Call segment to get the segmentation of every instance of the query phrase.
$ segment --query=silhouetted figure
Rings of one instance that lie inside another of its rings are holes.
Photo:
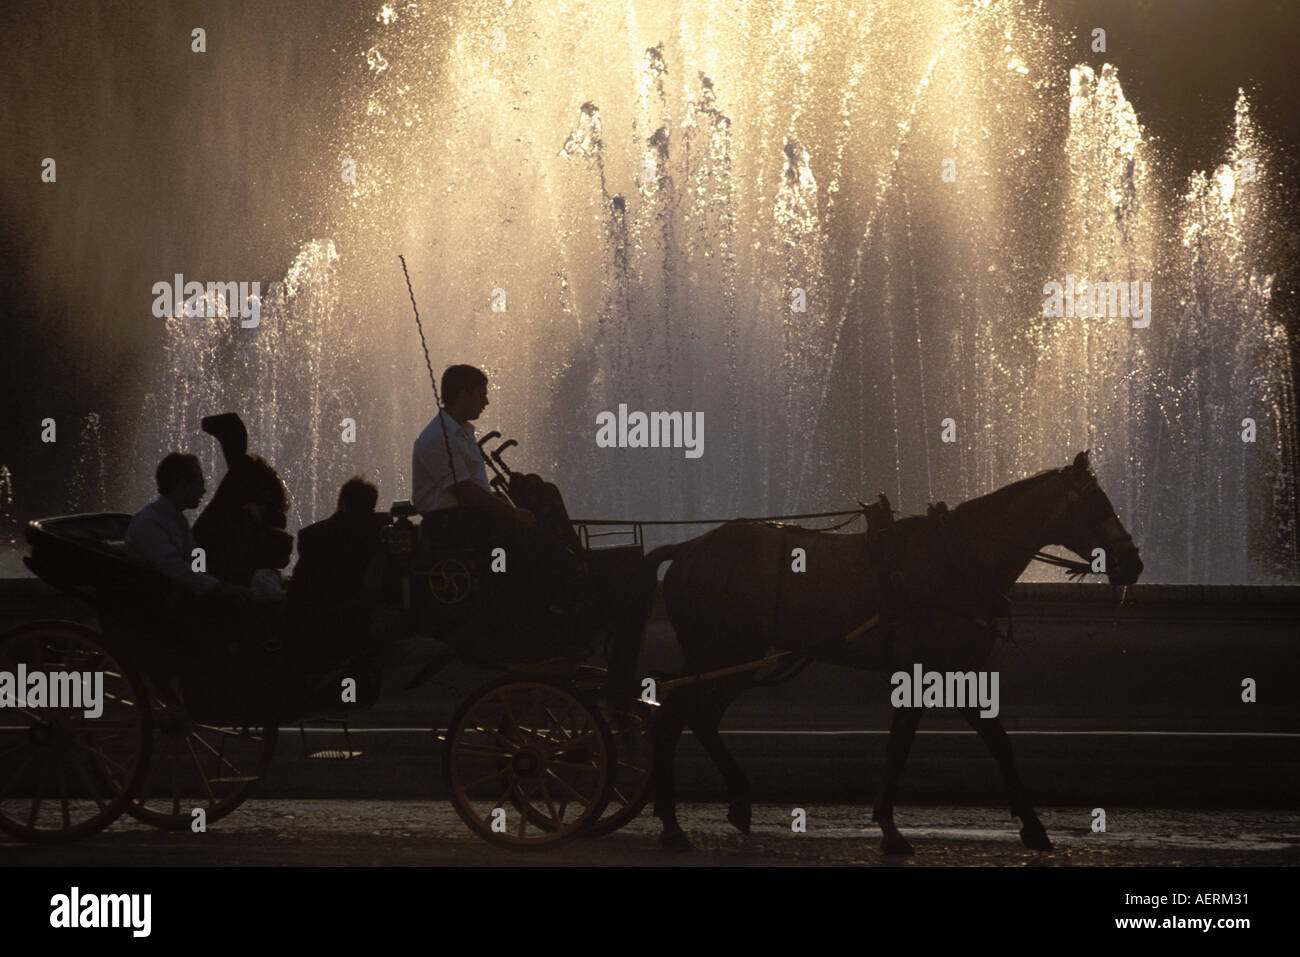
[[[446,369],[441,380],[444,406],[415,441],[412,455],[412,501],[423,517],[421,532],[428,540],[467,547],[478,553],[480,566],[487,569],[493,548],[505,550],[506,572],[481,575],[480,586],[493,613],[527,618],[533,630],[561,637],[572,630],[569,616],[573,604],[576,557],[568,552],[568,538],[574,538],[572,527],[543,527],[531,508],[520,508],[492,491],[471,423],[486,409],[488,381],[483,371],[469,365],[454,365]]]
[[[326,519],[304,528],[298,533],[298,561],[288,587],[288,613],[296,636],[295,656],[300,672],[317,674],[352,660],[364,684],[379,680],[371,673],[377,666],[383,643],[372,631],[372,612],[379,597],[383,565],[380,532],[387,515],[374,511],[379,494],[375,485],[359,476],[348,480],[340,489],[336,511]]]
[[[193,454],[172,452],[161,461],[155,474],[159,497],[138,511],[131,520],[124,536],[129,558],[161,573],[170,581],[188,591],[200,594],[247,594],[247,590],[223,582],[211,573],[194,571],[193,567],[196,542],[184,513],[188,509],[197,508],[206,490],[206,484],[199,459]]]
[[[158,466],[156,477],[160,496],[133,516],[124,537],[129,558],[160,573],[178,587],[170,593],[123,595],[120,603],[101,610],[101,619],[151,643],[151,673],[169,695],[204,708],[220,697],[220,689],[237,688],[248,695],[259,681],[274,691],[279,685],[278,673],[259,654],[263,644],[274,636],[278,610],[248,598],[256,597],[249,588],[194,569],[196,543],[183,511],[197,507],[207,489],[199,459],[192,454],[170,453]]]
[[[414,442],[412,457],[412,503],[424,515],[466,507],[489,517],[526,526],[534,524],[535,518],[527,509],[516,508],[503,498],[494,494],[489,483],[483,458],[475,439],[475,429],[470,423],[480,416],[489,403],[487,396],[488,379],[480,369],[466,365],[452,365],[443,372],[441,388],[444,406]]]
[[[377,487],[359,476],[346,481],[340,490],[336,511],[328,518],[302,529],[298,536],[298,560],[289,588],[290,602],[296,605],[306,602],[337,603],[361,600],[365,597],[367,572],[380,546],[380,531],[383,515],[375,512],[378,495]]]
[[[202,429],[220,441],[227,465],[227,471],[210,503],[196,521],[193,530],[196,541],[206,550],[208,571],[223,581],[248,586],[258,569],[281,569],[287,565],[292,554],[293,537],[286,532],[288,503],[287,490],[273,467],[260,456],[247,454],[248,436],[243,423],[235,412],[203,418]]]

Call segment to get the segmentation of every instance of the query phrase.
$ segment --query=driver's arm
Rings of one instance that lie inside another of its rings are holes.
[[[451,490],[462,504],[506,518],[515,520],[527,525],[533,524],[535,520],[533,514],[526,509],[516,508],[504,499],[489,493],[473,481],[464,480],[451,486]]]

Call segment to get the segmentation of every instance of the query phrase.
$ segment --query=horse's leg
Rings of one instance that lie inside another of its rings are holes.
[[[660,818],[663,828],[660,845],[667,850],[690,850],[693,846],[677,822],[675,796],[675,749],[685,723],[685,718],[682,712],[682,700],[666,701],[660,709],[653,726],[654,756],[653,784],[655,797],[654,816]]]
[[[1022,825],[1020,836],[1025,846],[1037,850],[1051,850],[1052,843],[1029,801],[1028,797],[1017,771],[1008,736],[998,717],[981,717],[977,708],[971,707],[961,709],[963,716],[985,743],[999,766],[1011,800],[1011,814],[1021,819]]]
[[[748,683],[746,676],[742,683],[734,682],[715,689],[704,695],[692,714],[690,725],[698,740],[722,775],[730,803],[727,819],[743,834],[749,834],[752,816],[752,804],[749,781],[744,771],[723,743],[719,730],[721,720],[726,710]]]
[[[916,731],[921,719],[921,708],[897,708],[894,712],[887,747],[887,759],[881,788],[873,810],[873,820],[879,824],[883,833],[882,848],[885,854],[907,855],[914,853],[912,846],[900,833],[894,823],[893,813],[898,784]]]

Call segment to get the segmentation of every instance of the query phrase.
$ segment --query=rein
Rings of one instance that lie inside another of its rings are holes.
[[[1040,550],[1030,560],[1066,569],[1068,579],[1077,580],[1089,574],[1093,574],[1091,564],[1077,560],[1051,554]]]
[[[753,685],[767,686],[785,683],[800,674],[815,658],[817,651],[844,645],[884,624],[890,617],[882,610],[844,636],[827,641],[810,653],[778,652],[755,661],[675,678],[660,685],[665,691],[775,666],[766,676],[751,678]],[[973,610],[932,602],[908,602],[906,611],[924,610],[948,614],[971,621],[985,629],[998,632],[996,618],[1005,613],[1007,621],[1006,639],[1014,643],[1014,626],[1011,601],[999,588],[985,579],[979,590],[995,598],[993,613],[985,617]],[[948,507],[940,502],[925,516],[935,519],[944,531],[944,539],[950,565],[961,572],[969,569],[983,571],[984,565],[973,558],[959,559],[953,552],[953,539],[959,536],[968,553],[972,551],[970,536],[951,522]],[[1082,497],[1100,489],[1095,476],[1090,475],[1084,484],[1075,488],[1068,473],[1065,478],[1072,483],[1066,496],[1039,526],[1038,535],[1049,529],[1066,509],[1079,502]],[[1063,568],[1072,579],[1092,573],[1091,564],[1035,550],[1029,560]],[[832,528],[841,527],[868,513],[865,507],[859,510],[770,517],[766,519],[733,519],[728,521],[769,521],[793,518],[851,516]],[[1014,541],[994,536],[981,535],[982,540],[1009,546],[1019,553],[1028,547]],[[1131,536],[1127,534],[1101,542],[1107,547],[1132,541]],[[659,521],[636,524],[714,524],[707,519],[682,522]],[[779,617],[782,576],[778,576],[778,585],[774,595],[775,615]],[[632,524],[607,520],[588,524]],[[1112,509],[1101,521],[1116,517]],[[785,553],[784,536],[779,552]]]
[[[1031,554],[1030,560],[1065,569],[1068,577],[1076,580],[1093,573],[1091,563],[1052,554],[1040,549]],[[1095,476],[1089,475],[1087,481],[1079,487],[1072,487],[1064,499],[1040,525],[1038,538],[1069,507],[1085,496],[1100,490]],[[1127,534],[1100,542],[1101,547],[1111,547],[1133,542],[1131,535]],[[1021,543],[995,536],[984,535],[985,540],[1017,549],[1024,547]],[[1101,518],[1102,522],[1117,517],[1112,509]],[[972,559],[964,564],[973,565],[977,563]]]
[[[946,505],[932,506],[930,515],[940,522],[946,533],[950,564],[957,569],[983,570],[983,563],[973,557],[958,559],[951,553],[953,536],[961,537],[967,556],[974,554],[971,538],[966,530],[957,528],[948,519],[950,514]],[[1070,485],[1067,495],[1039,525],[1035,538],[1039,538],[1065,511],[1086,496],[1096,493],[1105,501],[1095,476],[1090,474],[1082,485],[1074,486],[1068,467],[1065,476]],[[1056,555],[1037,549],[1030,556],[1029,560],[1065,569],[1068,577],[1073,581],[1093,573],[1091,563]],[[983,590],[992,595],[1007,617],[1007,640],[1013,640],[1012,604],[996,583],[985,578]],[[981,533],[981,540],[1007,546],[1018,552],[1029,547],[1020,542]],[[1105,539],[1101,542],[1102,547],[1111,547],[1133,541],[1128,533],[1117,537]],[[982,625],[988,626],[987,622],[977,616],[952,609],[945,609],[969,618]],[[1105,516],[1100,516],[1101,523],[1116,517],[1112,507]]]

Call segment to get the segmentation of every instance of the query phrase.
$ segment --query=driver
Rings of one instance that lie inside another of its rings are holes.
[[[508,573],[499,580],[507,588],[502,606],[521,610],[547,607],[553,557],[536,526],[537,520],[532,510],[516,507],[504,497],[494,493],[489,484],[484,460],[475,438],[474,422],[488,405],[486,376],[480,369],[467,365],[452,365],[445,370],[440,384],[444,406],[414,442],[412,457],[413,503],[423,516],[422,533],[426,541],[462,542],[485,554],[490,548],[505,547]],[[486,585],[498,576],[487,576]]]
[[[428,519],[432,513],[445,513],[458,508],[472,509],[487,516],[531,527],[536,519],[529,510],[515,507],[491,490],[481,452],[476,443],[474,427],[470,423],[479,417],[488,404],[486,375],[474,366],[453,364],[444,371],[441,381],[443,407],[415,440],[412,459],[413,505]],[[442,524],[449,516],[434,515],[436,523]]]

